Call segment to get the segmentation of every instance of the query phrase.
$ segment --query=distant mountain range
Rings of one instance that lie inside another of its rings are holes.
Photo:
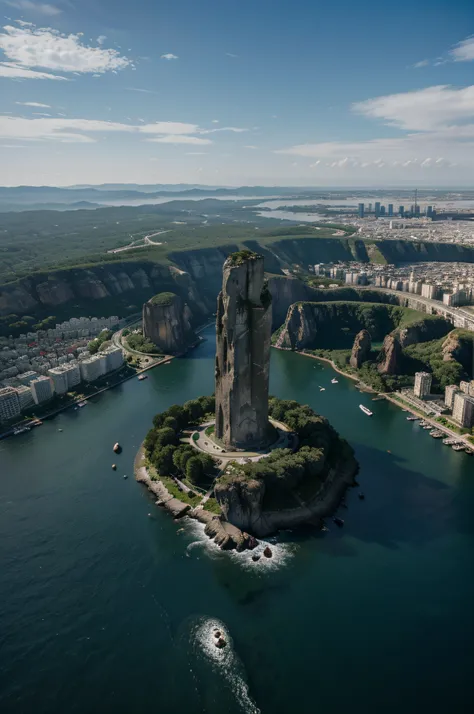
[[[122,205],[130,204],[139,205],[140,201],[147,202],[154,199],[189,198],[203,198],[208,197],[223,198],[235,196],[240,197],[255,197],[264,199],[273,196],[300,196],[305,189],[244,186],[236,188],[211,187],[180,184],[174,186],[170,185],[103,184],[99,186],[82,186],[64,187],[32,186],[0,187],[0,212],[48,209],[53,210],[62,210],[66,207],[72,209],[87,208],[91,209],[111,204]]]

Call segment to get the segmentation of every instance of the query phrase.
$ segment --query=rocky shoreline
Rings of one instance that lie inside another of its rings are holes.
[[[134,469],[136,481],[146,486],[157,498],[155,505],[165,508],[176,520],[186,516],[205,524],[204,533],[223,550],[231,550],[235,549],[239,552],[257,547],[258,542],[254,536],[226,521],[223,517],[206,510],[201,506],[193,507],[171,495],[165,485],[160,481],[152,480],[144,463],[144,449],[142,444],[135,458]],[[308,523],[319,527],[323,527],[323,519],[333,514],[339,505],[347,488],[356,485],[355,478],[358,468],[352,464],[345,468],[339,468],[331,473],[321,492],[309,503],[296,508],[262,512],[258,522],[254,522],[254,531],[258,537],[264,537],[281,529],[297,527]]]

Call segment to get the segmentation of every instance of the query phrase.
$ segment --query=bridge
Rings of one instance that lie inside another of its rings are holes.
[[[400,306],[407,307],[429,314],[442,316],[453,323],[454,327],[469,330],[474,332],[474,314],[460,307],[456,307],[448,306],[439,301],[423,297],[419,295],[390,289],[371,286],[358,286],[358,289],[375,291],[396,297]]]

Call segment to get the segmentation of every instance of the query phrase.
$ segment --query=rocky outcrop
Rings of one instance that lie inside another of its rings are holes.
[[[268,403],[269,361],[271,341],[271,296],[265,283],[263,257],[249,251],[231,254],[224,264],[222,290],[218,298],[216,329],[217,335],[215,375],[216,381],[216,436],[230,449],[259,447],[268,440]]]
[[[456,361],[461,364],[468,375],[474,377],[474,333],[470,333],[462,330],[453,330],[447,337],[442,346],[442,351],[443,361]]]
[[[151,341],[165,354],[180,354],[196,342],[197,338],[191,326],[192,313],[189,308],[178,295],[170,292],[157,294],[143,305],[143,335]]]
[[[398,338],[402,348],[415,344],[441,338],[447,334],[453,328],[450,322],[441,317],[437,317],[429,316],[413,324],[403,328],[398,331]]]
[[[350,359],[350,365],[352,368],[359,369],[364,362],[369,358],[371,350],[371,339],[370,334],[365,328],[356,335],[353,346]]]
[[[268,285],[272,298],[272,331],[281,326],[285,320],[289,307],[294,303],[306,300],[310,300],[314,290],[310,288],[302,281],[298,279],[284,276],[271,276],[268,280]]]
[[[380,374],[388,375],[397,374],[400,369],[400,365],[402,354],[402,349],[396,334],[390,334],[385,337],[381,351],[379,355],[377,369]]]
[[[295,528],[306,523],[321,524],[323,518],[334,512],[348,487],[355,485],[355,477],[359,468],[356,459],[352,456],[334,460],[333,464],[320,488],[309,501],[293,508],[282,508],[278,510],[264,510],[265,483],[254,479],[249,481],[235,476],[232,480],[216,481],[215,496],[222,510],[223,517],[244,532],[249,532],[258,537],[263,537],[282,529]]]

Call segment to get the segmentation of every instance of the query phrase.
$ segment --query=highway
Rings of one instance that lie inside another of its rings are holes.
[[[370,286],[357,286],[358,289],[371,290],[396,296],[400,300],[407,299],[422,305],[428,314],[439,314],[451,320],[456,327],[460,327],[474,332],[474,315],[461,307],[450,307],[439,301],[426,298],[417,294],[369,285]]]

